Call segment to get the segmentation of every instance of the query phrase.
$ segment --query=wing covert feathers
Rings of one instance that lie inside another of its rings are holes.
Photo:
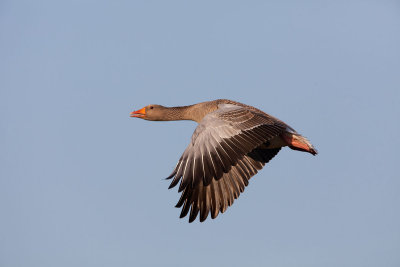
[[[199,214],[201,223],[211,214],[211,218],[216,218],[220,212],[223,213],[237,199],[249,182],[250,178],[256,174],[263,166],[279,152],[280,148],[266,149],[264,144],[287,130],[288,126],[282,122],[264,113],[231,104],[221,104],[217,110],[206,115],[200,123],[193,134],[191,141],[179,160],[174,170],[166,179],[172,179],[169,188],[175,187],[180,182],[178,192],[182,193],[176,207],[182,208],[180,218],[189,215],[189,222],[193,222]]]

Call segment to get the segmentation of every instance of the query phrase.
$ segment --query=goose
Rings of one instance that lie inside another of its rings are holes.
[[[199,222],[205,221],[210,213],[212,219],[216,218],[220,212],[224,213],[240,195],[249,183],[249,179],[265,166],[283,147],[287,146],[292,149],[316,155],[317,151],[309,141],[284,122],[254,107],[230,100],[224,99],[219,99],[186,106],[168,107],[154,104],[146,106],[130,113],[130,117],[138,118],[151,121],[164,121],[191,120],[198,123],[189,143],[172,172],[166,179],[172,179],[169,189],[174,187],[180,182],[178,191],[181,195],[176,207],[181,208],[180,219],[189,214],[189,223],[193,222],[200,213]]]

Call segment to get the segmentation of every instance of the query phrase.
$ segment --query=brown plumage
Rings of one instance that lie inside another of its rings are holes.
[[[308,152],[316,156],[317,152],[306,138],[297,133],[294,129],[278,119],[271,116],[256,108],[230,100],[221,99],[188,106],[167,108],[159,105],[149,105],[137,111],[132,112],[130,116],[155,121],[191,120],[198,122],[198,126],[194,132],[190,143],[179,160],[174,170],[166,179],[172,179],[169,189],[180,183],[178,191],[182,193],[176,207],[182,208],[180,218],[185,217],[190,211],[189,222],[193,222],[200,212],[200,222],[205,220],[210,212],[212,219],[217,217],[219,212],[223,213],[239,196],[248,184],[249,179],[253,176],[280,151],[281,147],[288,146],[293,149]]]

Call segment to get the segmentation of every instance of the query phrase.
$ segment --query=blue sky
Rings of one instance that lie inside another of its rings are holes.
[[[22,266],[367,266],[400,266],[400,232],[398,154],[400,122],[400,6],[398,1],[151,1],[5,1],[0,2],[0,266]],[[256,176],[234,205],[216,219],[189,224],[186,219],[179,219],[180,210],[174,208],[179,196],[175,189],[167,190],[169,183],[161,179],[169,175],[189,141],[196,124],[192,122],[150,122],[129,118],[129,112],[151,103],[170,106],[191,104],[220,98],[227,98],[255,106],[281,119],[310,139],[321,153],[316,157],[285,148]]]

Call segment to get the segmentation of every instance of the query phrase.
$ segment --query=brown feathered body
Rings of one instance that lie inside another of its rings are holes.
[[[250,178],[254,175],[279,152],[282,147],[287,146],[293,149],[308,152],[314,155],[318,153],[308,140],[299,134],[292,128],[280,120],[254,107],[226,99],[220,99],[188,106],[167,108],[159,105],[150,105],[140,110],[143,114],[141,118],[149,120],[192,120],[199,123],[192,136],[191,141],[179,160],[171,175],[166,178],[172,180],[169,188],[175,187],[179,183],[178,191],[182,193],[176,207],[182,208],[180,218],[184,217],[189,213],[189,222],[193,222],[200,213],[200,221],[204,221],[210,213],[213,219],[225,211],[244,190],[249,183]]]

